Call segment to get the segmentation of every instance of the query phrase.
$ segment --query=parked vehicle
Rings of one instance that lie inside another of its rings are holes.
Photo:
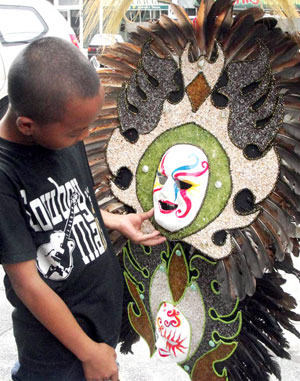
[[[95,34],[92,38],[90,43],[88,47],[88,56],[89,60],[93,59],[91,58],[98,55],[102,53],[105,48],[106,47],[114,44],[117,42],[124,42],[123,38],[121,35],[117,34]]]
[[[5,113],[8,104],[7,91],[7,74],[12,62],[19,52],[29,43],[34,40],[44,36],[53,36],[62,38],[70,41],[78,47],[78,42],[75,33],[61,14],[56,10],[52,4],[45,0],[0,0],[0,120]]]

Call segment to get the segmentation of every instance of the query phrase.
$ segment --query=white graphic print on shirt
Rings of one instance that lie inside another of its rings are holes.
[[[82,192],[76,179],[75,178],[60,186],[50,177],[47,179],[54,185],[54,189],[29,202],[28,202],[25,190],[20,191],[26,207],[26,212],[30,219],[30,225],[36,232],[47,231],[52,231],[47,241],[38,247],[37,252],[37,266],[40,272],[47,278],[54,280],[62,280],[67,278],[70,274],[73,268],[73,260],[72,253],[76,245],[81,255],[83,261],[86,265],[98,257],[106,251],[107,244],[97,218],[93,212],[94,211],[89,194],[88,189]],[[55,226],[65,221],[64,230],[55,230]],[[92,211],[87,207],[89,203]]]

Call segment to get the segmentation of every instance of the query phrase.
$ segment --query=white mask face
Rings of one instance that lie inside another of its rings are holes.
[[[187,357],[190,344],[191,332],[189,323],[182,313],[173,305],[165,302],[161,306],[156,318],[156,335],[157,339],[155,344],[157,350],[155,356],[160,359],[166,362],[183,362]]]
[[[154,217],[157,223],[168,231],[172,232],[177,231],[189,225],[195,218],[203,202],[208,184],[209,174],[209,168],[207,156],[201,149],[192,145],[184,144],[180,144],[172,147],[165,153],[159,165],[153,191]]]

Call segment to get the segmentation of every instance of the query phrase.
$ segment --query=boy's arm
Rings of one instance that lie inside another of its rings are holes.
[[[105,226],[109,229],[118,231],[128,238],[132,240],[133,242],[149,246],[157,245],[165,241],[165,237],[161,236],[159,231],[155,230],[151,233],[148,234],[141,231],[141,226],[143,222],[153,216],[153,208],[150,211],[142,213],[132,213],[124,215],[110,213],[106,211],[102,210],[101,211],[102,216]]]
[[[69,309],[62,299],[40,278],[36,268],[35,260],[31,260],[14,264],[3,264],[5,270],[18,297],[41,323],[66,347],[80,360],[82,361],[86,379],[100,379],[110,379],[113,381],[118,381],[118,370],[115,359],[116,357],[114,349],[105,343],[97,343],[88,337],[77,322]]]

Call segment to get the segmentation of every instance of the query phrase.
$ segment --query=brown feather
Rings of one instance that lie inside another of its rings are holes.
[[[275,140],[277,145],[292,153],[298,157],[300,160],[300,146],[299,141],[289,136],[278,133],[276,136],[276,140]]]
[[[274,263],[273,258],[273,253],[268,247],[270,244],[269,236],[260,228],[259,223],[255,221],[251,225],[244,229],[245,233],[250,241],[253,248],[257,255],[259,262],[263,268],[267,269],[271,269]]]
[[[171,55],[171,53],[162,40],[152,32],[150,28],[142,26],[138,26],[137,31],[142,35],[143,35],[146,40],[152,40],[151,49],[158,54],[158,55],[163,58],[172,56]]]
[[[299,78],[300,74],[300,53],[298,53],[294,58],[286,62],[279,64],[275,66],[273,64],[271,65],[273,73],[276,74],[276,78],[277,80],[284,79],[288,79]]]
[[[228,49],[232,50],[234,46],[237,46],[244,40],[242,39],[247,38],[248,33],[249,29],[252,29],[254,25],[254,18],[252,14],[247,14],[244,18],[240,18],[239,22],[235,22],[231,30],[226,39],[223,40],[223,48],[225,51],[227,56],[227,51]]]
[[[288,38],[284,38],[286,39],[282,39],[281,43],[274,46],[270,55],[270,61],[275,67],[284,62],[291,60],[295,56],[299,49],[296,43]]]
[[[241,22],[241,20],[245,18],[249,15],[252,15],[253,19],[256,21],[260,20],[264,15],[264,10],[261,8],[257,7],[253,7],[241,11],[238,13],[234,19],[234,21],[233,25],[234,25]]]
[[[283,123],[281,131],[283,130],[285,133],[297,140],[300,141],[300,123],[293,123],[292,121],[288,121],[290,122]]]
[[[106,54],[111,56],[115,56],[115,59],[121,61],[126,62],[128,66],[135,68],[139,65],[138,64],[140,56],[140,52],[138,53],[129,49],[127,49],[126,45],[123,45],[119,43],[120,44],[115,44],[114,46],[106,48],[105,53]]]
[[[281,260],[283,260],[286,250],[288,246],[287,240],[282,237],[281,234],[285,234],[284,233],[281,228],[277,223],[276,225],[276,221],[273,217],[268,211],[264,209],[263,211],[258,218],[258,219],[269,233],[273,239],[273,243],[275,247],[275,251],[276,259],[280,261]]]
[[[257,278],[262,278],[265,267],[264,263],[260,263],[260,257],[257,256],[252,246],[247,238],[247,236],[240,230],[235,230],[232,235],[234,244],[237,249],[238,247],[239,255],[244,255],[250,268],[252,275],[256,277]]]
[[[126,63],[115,59],[115,57],[109,54],[105,54],[99,57],[98,56],[98,61],[103,64],[109,67],[114,68],[120,70],[124,74],[130,75],[132,73],[133,69],[133,68]]]
[[[205,28],[206,21],[206,17],[210,10],[214,2],[210,1],[201,1],[199,9],[197,14],[196,21],[197,28],[195,33],[197,42],[200,49],[201,54],[206,55],[206,32],[205,34],[206,26]]]
[[[178,27],[174,21],[165,15],[162,15],[159,22],[159,23],[163,29],[164,28],[167,32],[174,40],[173,44],[174,48],[176,47],[181,53],[184,48],[185,48],[187,41],[182,32]]]
[[[205,29],[206,53],[207,58],[210,59],[214,47],[215,41],[218,37],[223,23],[226,18],[228,13],[230,13],[232,6],[232,0],[226,0],[222,2],[215,2],[212,6],[206,18]]]
[[[269,246],[267,247],[273,252],[270,258],[274,258],[273,261],[274,261],[276,257],[276,260],[282,260],[284,257],[284,248],[274,228],[264,216],[262,213],[258,218],[257,220],[260,226],[260,229],[264,230],[265,234],[267,235],[270,242]]]
[[[264,25],[260,25],[253,24],[250,28],[246,36],[235,43],[229,46],[226,52],[227,58],[227,62],[246,59],[250,55],[255,52],[258,46],[258,38],[261,39],[267,34],[267,30]]]
[[[195,60],[200,57],[200,50],[198,45],[196,36],[191,22],[187,14],[183,8],[177,5],[172,3],[171,6],[172,10],[175,14],[177,18],[176,22],[177,26],[181,29],[187,41],[191,41],[191,45],[190,49],[194,61]]]
[[[164,42],[170,52],[177,54],[175,55],[180,55],[182,51],[182,49],[178,46],[178,42],[175,41],[174,36],[172,36],[163,28],[159,22],[154,22],[156,23],[151,23],[149,24],[149,28],[154,35]]]

